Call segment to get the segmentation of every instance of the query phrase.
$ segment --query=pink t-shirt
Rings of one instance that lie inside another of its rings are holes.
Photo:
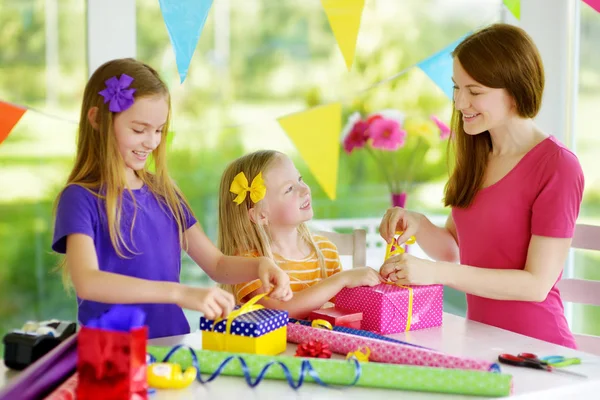
[[[453,208],[452,213],[458,236],[461,264],[484,268],[503,269],[524,269],[531,235],[571,239],[579,212],[584,186],[583,172],[576,156],[551,136],[531,149],[506,176],[496,183],[479,191],[468,209]],[[467,294],[468,318],[480,322],[564,346],[575,348],[575,342],[567,323],[559,290],[555,284],[544,301],[536,302],[496,300]]]

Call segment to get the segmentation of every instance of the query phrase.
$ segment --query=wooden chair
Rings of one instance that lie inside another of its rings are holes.
[[[321,231],[314,232],[316,234],[321,235],[326,237],[338,247],[338,252],[340,256],[352,256],[352,268],[361,267],[366,266],[366,248],[367,244],[366,239],[366,230],[362,229],[356,229],[351,233],[344,233]]]
[[[567,302],[600,306],[600,281],[566,278],[560,280],[557,285],[561,293],[561,298]],[[600,252],[600,226],[577,224],[571,247],[577,249],[595,250]],[[600,355],[600,336],[587,335],[581,334],[574,334],[578,348],[582,351]]]

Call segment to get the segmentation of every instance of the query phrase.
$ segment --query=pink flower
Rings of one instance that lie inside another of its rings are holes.
[[[431,116],[431,120],[435,123],[440,130],[440,140],[444,140],[450,137],[452,133],[449,127],[443,122],[436,117],[435,116]]]
[[[344,150],[349,154],[356,148],[362,148],[365,144],[367,140],[366,132],[369,127],[368,123],[362,120],[358,120],[352,127],[344,139],[343,144]]]
[[[368,130],[368,137],[372,140],[371,144],[374,148],[378,148],[383,150],[394,151],[403,146],[406,135],[405,131],[401,129],[399,123],[394,120],[382,118],[373,118]]]

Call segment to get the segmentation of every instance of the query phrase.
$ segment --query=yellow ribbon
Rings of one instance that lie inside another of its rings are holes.
[[[266,193],[266,189],[262,175],[262,173],[260,173],[253,179],[252,184],[248,187],[248,180],[243,172],[239,172],[235,177],[230,186],[230,191],[238,196],[234,200],[235,203],[239,205],[244,201],[248,193],[250,193],[250,197],[253,203],[257,203],[265,197]]]
[[[397,242],[398,237],[394,237],[391,242],[387,245],[386,249],[385,260],[389,258],[394,255],[403,254],[405,251],[401,244]],[[416,239],[413,235],[405,243],[406,245],[410,245],[416,243]],[[404,231],[397,231],[396,234],[401,235]]]
[[[311,326],[311,327],[316,328],[321,328],[331,330],[333,330],[333,328],[330,322],[327,321],[322,319],[316,319],[312,321]]]
[[[364,350],[360,348],[353,352],[349,352],[346,357],[346,359],[350,359],[352,357],[356,358],[357,361],[362,362],[367,362],[369,361],[369,357],[371,352],[369,347],[364,347]]]
[[[413,288],[409,286],[402,285],[398,283],[394,282],[384,282],[387,284],[395,285],[401,288],[407,289],[409,293],[409,298],[407,314],[407,321],[405,331],[409,331],[411,327],[412,320],[413,306]]]
[[[221,321],[225,319],[227,320],[226,325],[225,335],[229,335],[230,333],[232,323],[234,319],[246,313],[265,308],[261,305],[256,303],[261,299],[267,295],[267,293],[263,293],[255,296],[242,306],[240,308],[233,311],[225,318],[220,318],[215,320],[212,327],[213,332],[217,324]]]

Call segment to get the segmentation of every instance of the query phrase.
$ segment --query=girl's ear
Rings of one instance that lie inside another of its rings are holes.
[[[98,111],[98,107],[93,107],[88,110],[87,117],[89,122],[94,129],[98,129],[99,126],[97,121]]]
[[[249,217],[252,222],[259,225],[266,225],[268,224],[268,220],[267,216],[265,212],[261,211],[256,207],[253,207],[248,210]]]

